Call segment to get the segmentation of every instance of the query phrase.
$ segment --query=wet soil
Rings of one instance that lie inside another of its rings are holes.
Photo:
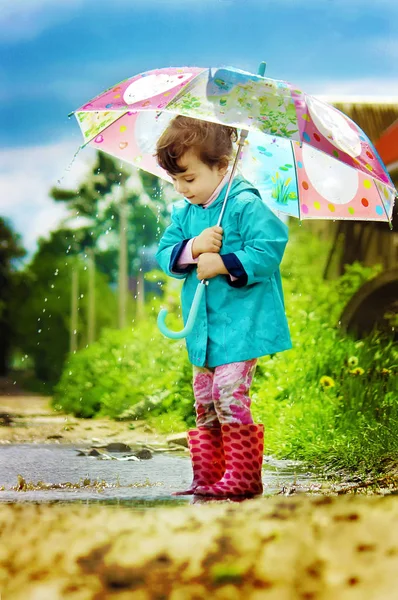
[[[55,492],[38,487],[15,489],[13,497],[0,504],[0,599],[5,600],[161,600],[228,599],[316,600],[396,600],[398,593],[398,503],[396,472],[391,470],[376,481],[340,480],[311,486],[310,482],[286,480],[269,496],[248,500],[207,501],[199,496],[170,501],[169,491],[160,498],[138,497],[132,487],[125,498],[101,496],[101,491],[91,489],[88,482],[79,489],[74,502],[65,503],[65,496],[48,501],[35,495]],[[84,421],[51,413],[46,398],[7,397],[0,399],[0,413],[9,415],[0,426],[0,473],[15,466],[6,487],[19,486],[13,475],[20,471],[26,484],[35,476],[34,450],[67,453],[80,446],[88,448],[118,441],[129,444],[168,445],[167,437],[150,430],[144,423],[136,423],[133,431],[128,424],[101,420]],[[183,461],[176,471],[181,478],[189,477],[189,462],[183,449],[175,454],[154,454],[161,473],[169,469],[161,461]],[[65,478],[73,479],[68,458],[58,474],[58,484]],[[23,447],[32,461],[30,466],[17,454]],[[84,488],[107,506],[99,506],[94,498],[79,495]],[[104,466],[123,463],[97,461],[86,464]],[[98,460],[81,456],[80,461]],[[121,484],[128,490],[128,480]],[[152,494],[150,485],[145,494]]]
[[[209,599],[221,600],[260,599],[285,600],[396,600],[398,585],[398,503],[396,497],[319,497],[298,496],[287,498],[274,497],[249,500],[240,503],[224,502],[196,503],[190,506],[152,509],[141,513],[124,508],[90,506],[0,505],[0,588],[4,598],[15,600],[143,600],[167,598],[172,600]]]

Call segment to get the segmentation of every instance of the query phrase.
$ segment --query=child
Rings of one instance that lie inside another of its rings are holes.
[[[258,357],[290,349],[291,343],[285,312],[279,267],[287,241],[287,228],[262,201],[258,190],[239,174],[234,177],[220,228],[216,226],[228,185],[233,146],[238,136],[234,128],[177,115],[158,141],[155,155],[159,164],[172,177],[175,189],[185,197],[173,205],[171,223],[162,236],[157,253],[157,260],[167,275],[185,280],[182,291],[182,312],[186,322],[198,282],[203,279],[208,281],[193,330],[186,339],[189,358],[193,366],[193,384],[197,428],[188,432],[188,442],[193,468],[193,481],[190,488],[177,494],[196,494],[219,497],[256,495],[262,492],[261,474],[264,439],[263,425],[252,423],[249,392]]]

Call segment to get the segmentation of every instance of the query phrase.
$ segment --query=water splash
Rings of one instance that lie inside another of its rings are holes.
[[[70,171],[78,155],[82,148],[82,146],[79,146],[79,147],[75,153],[70,163],[66,168],[64,171],[64,174],[57,180],[57,184],[60,185],[63,180],[64,179],[67,172],[71,172]]]

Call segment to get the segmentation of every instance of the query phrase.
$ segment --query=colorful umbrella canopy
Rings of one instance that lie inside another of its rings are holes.
[[[170,67],[141,73],[109,89],[74,112],[87,144],[170,181],[167,173],[157,165],[154,155],[157,140],[176,114],[237,127],[250,132],[241,155],[240,172],[258,188],[264,201],[275,211],[303,219],[321,218],[384,221],[390,221],[396,191],[388,173],[370,140],[354,122],[335,108],[305,93],[286,82],[267,78],[230,67],[214,68],[184,67],[180,68]]]
[[[388,127],[381,137],[376,143],[376,148],[380,155],[382,160],[387,166],[390,171],[394,169],[398,169],[398,120]]]

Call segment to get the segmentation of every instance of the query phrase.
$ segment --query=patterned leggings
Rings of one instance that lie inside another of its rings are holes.
[[[237,362],[223,365],[213,368],[193,366],[193,388],[195,400],[196,420],[197,426],[216,427],[225,423],[232,423],[249,424],[253,423],[250,407],[251,402],[249,392],[257,363],[257,359],[247,361]]]

